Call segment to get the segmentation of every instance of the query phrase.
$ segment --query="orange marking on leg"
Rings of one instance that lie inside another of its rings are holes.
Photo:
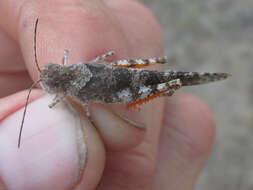
[[[132,68],[142,68],[148,66],[152,65],[151,64],[147,64],[145,65],[136,65]]]
[[[158,97],[163,94],[170,90],[171,89],[166,89],[166,90],[159,92],[153,95],[142,99],[135,102],[128,103],[127,106],[127,107],[131,107],[135,106],[139,104],[142,104],[151,100]]]
[[[129,67],[131,65],[115,65],[118,67]]]

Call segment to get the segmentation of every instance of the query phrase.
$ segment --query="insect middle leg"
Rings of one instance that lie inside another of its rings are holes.
[[[111,51],[107,52],[107,53],[97,57],[93,60],[92,60],[88,63],[96,63],[100,61],[102,61],[114,55],[116,53],[114,51]]]
[[[167,57],[163,56],[165,57],[152,58],[146,59],[140,59],[132,60],[134,59],[126,60],[121,60],[110,63],[112,66],[125,67],[139,68],[143,68],[143,67],[155,64],[164,64],[168,62]]]
[[[90,119],[91,117],[88,105],[88,102],[83,102],[82,105],[85,110],[87,118]]]

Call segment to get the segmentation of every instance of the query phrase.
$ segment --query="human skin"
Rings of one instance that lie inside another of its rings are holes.
[[[117,53],[111,59],[115,60],[127,58],[142,58],[163,56],[163,42],[161,29],[151,12],[137,1],[133,0],[56,0],[32,1],[26,0],[20,1],[6,0],[0,2],[0,89],[0,185],[0,189],[83,189],[88,190],[97,189],[102,190],[111,189],[133,190],[146,189],[175,190],[182,189],[189,190],[193,189],[202,168],[205,163],[212,146],[215,133],[215,123],[212,113],[206,105],[192,95],[178,94],[168,98],[158,98],[141,106],[140,110],[128,109],[123,105],[109,105],[89,104],[91,116],[94,122],[95,128],[84,117],[82,125],[85,129],[85,142],[86,148],[84,173],[79,182],[78,174],[80,167],[80,153],[83,149],[77,149],[78,142],[75,129],[80,123],[80,118],[76,117],[62,105],[57,106],[50,110],[47,105],[51,103],[52,97],[45,96],[43,90],[33,90],[30,101],[33,103],[28,108],[20,150],[17,147],[18,133],[26,97],[28,90],[20,91],[27,88],[38,79],[38,71],[34,63],[33,39],[34,33],[34,22],[39,16],[39,21],[37,41],[37,52],[40,68],[49,62],[61,64],[64,48],[70,51],[69,60],[70,64],[79,61],[88,61],[111,50]],[[145,125],[145,130],[139,127]]]

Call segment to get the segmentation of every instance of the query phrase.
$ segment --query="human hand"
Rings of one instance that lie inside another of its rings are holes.
[[[68,49],[70,53],[70,64],[79,61],[88,61],[99,55],[111,50],[116,50],[116,55],[112,59],[156,57],[163,55],[163,42],[160,28],[150,11],[136,1],[124,0],[48,1],[14,1],[8,0],[0,2],[0,53],[1,61],[0,70],[1,74],[0,125],[0,189],[107,189],[192,189],[206,160],[212,144],[215,132],[213,116],[205,105],[197,99],[189,95],[175,95],[169,98],[158,98],[142,106],[140,111],[130,110],[121,105],[104,105],[94,104],[90,105],[91,116],[95,123],[96,129],[86,120],[81,119],[75,115],[63,105],[58,105],[52,109],[47,108],[52,98],[42,96],[43,92],[39,90],[33,90],[30,101],[34,101],[28,108],[21,147],[17,149],[17,139],[27,91],[18,92],[22,89],[28,88],[32,81],[26,71],[28,70],[34,81],[38,78],[38,72],[34,63],[33,40],[35,19],[40,18],[37,37],[37,51],[39,63],[41,68],[49,62],[62,64],[63,49]],[[76,137],[80,134],[79,125],[84,126],[85,150],[81,146],[83,141]],[[83,161],[85,161],[83,177],[78,175]],[[139,127],[145,126],[146,130]]]

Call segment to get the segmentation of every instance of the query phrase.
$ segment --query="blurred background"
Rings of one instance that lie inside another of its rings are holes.
[[[192,71],[207,71],[214,72],[218,71],[232,73],[233,77],[226,81],[197,87],[184,88],[183,91],[194,94],[206,102],[211,108],[216,116],[217,124],[217,136],[213,151],[206,166],[203,171],[196,187],[197,190],[253,190],[253,79],[253,0],[145,0],[140,0],[151,9],[161,24],[164,31],[166,54],[169,58],[169,67],[179,70]]]

